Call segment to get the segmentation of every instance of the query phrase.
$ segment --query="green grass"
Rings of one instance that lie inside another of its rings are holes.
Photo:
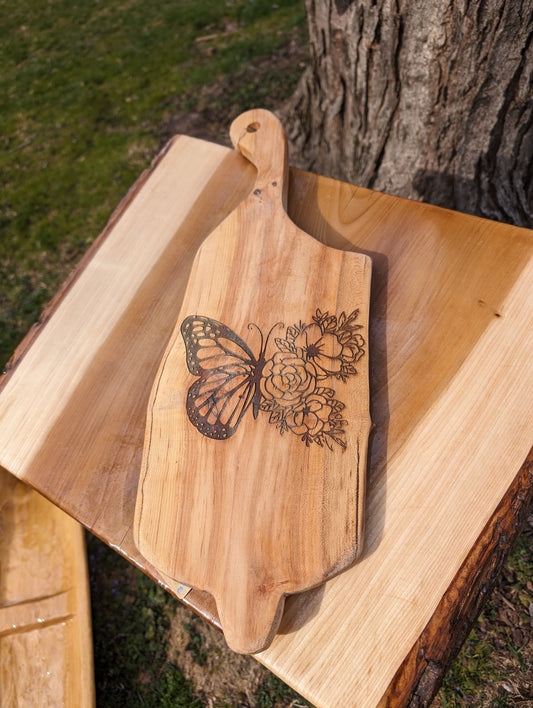
[[[205,647],[205,639],[200,626],[201,620],[194,616],[189,623],[184,624],[184,629],[188,632],[190,639],[186,647],[186,651],[190,651],[195,662],[200,666],[205,666],[207,662],[207,651]]]
[[[0,169],[3,181],[0,202],[0,366],[4,363],[79,258],[106,223],[113,209],[168,138],[166,127],[176,110],[202,111],[210,121],[223,116],[225,132],[229,126],[228,105],[237,113],[270,98],[288,96],[302,68],[296,66],[282,76],[273,64],[265,69],[260,63],[287,45],[290,37],[306,43],[303,0],[203,0],[111,1],[23,0],[13,4],[0,0],[3,24],[0,46]],[[203,706],[207,704],[168,655],[167,636],[176,601],[141,573],[93,538],[89,544],[97,695],[99,706]],[[263,707],[285,706],[297,695],[265,672],[265,685],[259,687]],[[199,618],[190,621],[188,650],[199,665],[207,660]]]
[[[302,37],[305,30],[302,0],[280,0],[275,4],[261,0],[186,0],[128,1],[26,0],[14,3],[0,1],[4,29],[0,41],[0,169],[3,184],[0,203],[0,362],[5,362],[15,346],[69,270],[105,224],[112,210],[160,147],[160,127],[176,104],[187,101],[190,106],[202,87],[230,73],[244,72],[251,62],[276,50],[287,42],[287,34],[296,28]],[[196,38],[217,34],[216,38],[196,43]]]
[[[192,686],[184,677],[176,665],[167,661],[166,641],[171,617],[175,608],[175,602],[166,592],[123,559],[92,537],[89,541],[89,564],[93,607],[98,609],[93,612],[93,636],[98,706],[113,708],[117,706],[177,706],[185,708],[195,708],[205,705],[194,695]]]

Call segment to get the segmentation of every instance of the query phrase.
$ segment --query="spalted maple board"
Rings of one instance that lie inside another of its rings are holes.
[[[213,594],[227,644],[236,651],[252,654],[267,648],[280,622],[285,595],[313,588],[352,564],[360,551],[368,437],[370,429],[368,381],[368,317],[371,265],[369,256],[327,247],[297,228],[285,213],[288,168],[286,142],[280,122],[266,110],[250,110],[233,121],[230,132],[234,144],[259,170],[251,193],[207,238],[196,255],[176,325],[153,384],[148,408],[146,438],[138,492],[134,536],[138,549],[154,566],[176,580]]]
[[[480,579],[489,577],[531,495],[531,460],[525,463],[532,444],[533,233],[362,189],[292,169],[290,177],[288,213],[298,226],[329,246],[370,254],[373,263],[369,337],[371,414],[375,429],[370,449],[364,554],[353,567],[316,589],[288,598],[279,633],[259,659],[318,706],[404,705],[418,685],[433,686],[445,670],[463,621],[469,617]],[[178,589],[145,561],[133,545],[132,529],[150,389],[178,316],[193,258],[203,239],[247,196],[254,182],[255,169],[229,149],[187,137],[176,137],[138,181],[82,263],[19,348],[0,384],[0,464],[38,489],[174,593]],[[219,621],[211,597],[193,590],[183,600],[215,624]]]
[[[0,707],[5,708],[75,706],[90,708],[95,705],[93,670],[93,654],[86,555],[83,529],[79,524],[35,491],[0,468]]]

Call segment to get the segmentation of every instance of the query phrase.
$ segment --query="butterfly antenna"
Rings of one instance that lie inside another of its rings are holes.
[[[253,327],[254,328],[259,332],[261,344],[260,347],[260,352],[263,352],[263,335],[261,330],[257,324],[252,322],[248,324],[248,328],[250,331]]]
[[[285,326],[283,322],[279,322],[272,326],[272,327],[268,333],[266,340],[264,344],[264,349],[262,349],[263,353],[266,350],[271,333],[272,334],[273,330],[277,328],[277,327],[284,328]]]

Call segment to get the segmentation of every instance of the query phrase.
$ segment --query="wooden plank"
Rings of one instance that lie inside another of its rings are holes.
[[[87,708],[95,704],[90,607],[85,547],[82,527],[39,494],[4,471],[0,471],[0,705],[5,707],[78,705]]]
[[[466,593],[457,578],[488,527],[494,529],[497,506],[505,499],[531,447],[533,374],[531,362],[533,259],[533,232],[387,196],[293,170],[289,190],[289,214],[298,226],[330,246],[369,254],[374,264],[370,317],[371,367],[371,412],[376,428],[372,444],[367,507],[366,550],[360,562],[319,588],[289,599],[278,637],[259,659],[319,706],[351,704],[374,707],[398,685],[398,672],[435,615],[443,616],[441,602],[454,588]],[[0,403],[0,464],[38,488],[127,557],[168,587],[170,582],[142,559],[133,545],[131,533],[148,397],[157,367],[176,320],[195,250],[206,236],[248,192],[255,176],[241,159],[223,148],[187,138],[176,139],[139,187],[61,299],[48,320],[4,380]],[[216,624],[216,608],[208,595],[192,591],[184,600]],[[124,282],[133,267],[137,285],[130,289]],[[205,167],[204,181],[190,177]]]

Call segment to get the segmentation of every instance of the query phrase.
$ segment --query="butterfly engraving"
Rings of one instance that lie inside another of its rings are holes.
[[[192,424],[202,433],[208,437],[216,439],[226,439],[234,434],[245,412],[252,405],[253,417],[257,418],[261,401],[260,382],[262,369],[265,363],[264,348],[262,344],[260,355],[256,358],[245,341],[226,325],[208,317],[192,316],[185,319],[182,324],[181,331],[186,347],[187,366],[191,374],[198,377],[189,388],[186,405],[188,416]]]
[[[321,383],[331,378],[344,382],[357,372],[355,365],[365,354],[365,342],[360,332],[362,325],[356,324],[358,309],[347,316],[343,311],[338,317],[317,309],[310,325],[301,322],[285,328],[285,337],[277,337],[268,358],[266,354],[272,332],[277,328],[284,329],[283,323],[275,324],[265,339],[260,329],[254,322],[248,325],[249,329],[255,328],[260,334],[260,348],[257,357],[246,341],[225,324],[211,318],[199,315],[186,317],[180,327],[185,344],[187,368],[195,378],[187,391],[186,409],[190,422],[206,437],[223,441],[233,435],[250,406],[255,420],[260,412],[269,413],[268,422],[275,425],[281,434],[288,432],[298,435],[308,446],[312,444],[346,447],[345,428],[347,421],[341,417],[345,404],[335,398],[335,390]]]

